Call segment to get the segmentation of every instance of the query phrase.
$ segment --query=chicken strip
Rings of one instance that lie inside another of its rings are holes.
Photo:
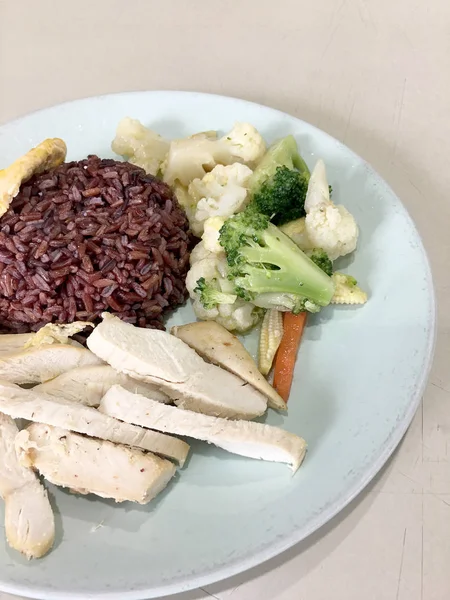
[[[11,547],[25,555],[28,559],[43,557],[51,548],[54,541],[55,530],[54,515],[46,491],[39,481],[31,468],[21,465],[16,454],[14,443],[19,430],[13,420],[8,416],[0,413],[0,494],[5,502],[5,529],[7,541]]]
[[[42,392],[59,398],[89,406],[98,407],[103,396],[111,386],[117,384],[132,392],[138,393],[157,401],[164,403],[169,403],[170,399],[154,385],[136,380],[122,373],[118,372],[108,365],[75,368],[62,374],[54,379],[34,387],[35,392]]]
[[[205,414],[233,419],[251,419],[263,414],[267,406],[267,398],[235,375],[205,361],[183,341],[163,331],[135,327],[108,313],[103,313],[103,322],[98,325],[87,340],[87,347],[117,370],[140,380],[156,384],[162,390],[181,408]]]
[[[238,338],[217,322],[213,321],[198,321],[184,325],[172,327],[171,333],[186,343],[205,359],[233,373],[251,385],[267,397],[269,406],[277,410],[287,410],[286,403],[260,372],[255,362]]]
[[[294,472],[298,469],[304,458],[307,446],[303,439],[282,429],[264,424],[245,421],[233,421],[199,414],[186,410],[182,411],[177,408],[160,404],[140,395],[134,394],[118,386],[113,386],[102,399],[99,410],[104,413],[126,422],[136,424],[156,430],[194,438],[211,443],[229,452],[252,458],[289,464]]]
[[[16,438],[16,450],[21,464],[37,469],[47,480],[56,485],[69,488],[76,493],[85,494],[91,493],[104,498],[112,498],[117,502],[130,501],[146,504],[164,489],[176,471],[175,466],[169,461],[136,449],[84,437],[66,430],[42,424],[33,424],[21,431]]]
[[[72,344],[57,344],[43,345],[0,354],[0,380],[18,384],[26,384],[41,383],[54,378],[65,372],[78,367],[104,364],[97,356],[85,348],[76,346]]]
[[[6,168],[0,171],[0,216],[2,216],[8,209],[11,202],[19,192],[21,184],[30,179],[32,175],[40,173],[55,168],[64,162],[66,156],[67,150],[65,142],[61,139],[57,138],[46,139]]]
[[[183,466],[190,447],[182,440],[120,422],[115,419],[103,414],[91,407],[56,398],[47,394],[24,389],[16,385],[0,381],[0,411],[14,418],[42,423],[120,444],[137,447],[174,460]]]
[[[30,332],[32,333],[12,334],[0,334],[0,357],[13,354],[26,349],[34,345],[32,342],[36,337],[36,333]],[[80,348],[84,347],[76,341],[69,338],[67,342],[68,344]]]

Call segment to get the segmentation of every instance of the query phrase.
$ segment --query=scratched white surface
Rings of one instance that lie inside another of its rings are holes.
[[[369,161],[394,188],[416,221],[430,255],[440,310],[436,360],[422,405],[400,449],[372,486],[338,518],[301,546],[251,572],[200,591],[177,596],[177,600],[203,600],[207,598],[246,600],[442,600],[450,599],[450,375],[450,316],[446,308],[450,284],[450,198],[450,110],[450,3],[446,0],[319,0],[215,0],[104,0],[61,3],[52,0],[0,1],[0,123],[40,107],[78,97],[132,89],[191,89],[237,96],[274,106],[315,124],[341,140]],[[0,593],[0,600],[12,600],[11,596]]]

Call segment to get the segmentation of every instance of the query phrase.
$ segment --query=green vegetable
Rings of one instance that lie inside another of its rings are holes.
[[[291,170],[296,169],[300,172],[309,176],[309,171],[306,164],[300,155],[298,149],[294,136],[290,135],[271,145],[254,171],[249,181],[249,190],[252,195],[260,189],[263,182],[273,177],[278,166],[284,166]]]
[[[269,216],[275,224],[280,225],[305,215],[304,205],[310,174],[308,168],[299,153],[294,136],[290,135],[271,145],[250,178],[248,184],[250,196],[260,212]]]
[[[253,201],[260,212],[270,217],[272,222],[277,225],[281,225],[305,216],[304,204],[308,187],[309,177],[307,173],[303,172],[283,166],[277,166],[275,173],[273,176],[263,182],[260,188],[253,194]]]
[[[333,265],[327,253],[323,249],[317,248],[307,253],[310,259],[319,267],[329,276],[331,277],[333,272]]]
[[[202,277],[197,280],[197,286],[194,290],[194,292],[199,294],[200,301],[206,310],[213,309],[219,304],[232,304],[236,301],[237,295],[222,292],[214,286],[215,280],[207,283],[204,277]]]
[[[314,312],[329,304],[334,294],[334,286],[332,280],[285,235],[276,226],[271,223],[268,217],[257,212],[254,207],[249,206],[246,210],[231,217],[225,222],[220,231],[219,242],[225,251],[229,268],[228,278],[235,284],[235,294],[258,305],[269,308],[273,307],[296,312],[307,310]]]

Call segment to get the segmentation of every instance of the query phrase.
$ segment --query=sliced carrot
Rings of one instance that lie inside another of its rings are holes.
[[[306,312],[301,312],[297,314],[286,312],[283,317],[283,325],[284,331],[282,339],[275,358],[274,375],[273,385],[275,389],[286,402],[288,401],[293,378],[296,359],[298,350],[306,322]]]

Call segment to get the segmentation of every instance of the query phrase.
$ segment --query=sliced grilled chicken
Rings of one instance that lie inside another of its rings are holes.
[[[162,331],[134,327],[107,313],[103,313],[103,322],[98,325],[87,340],[88,347],[98,356],[117,370],[138,379],[155,384],[175,401],[178,407],[201,413],[233,419],[252,419],[264,413],[267,406],[267,400],[265,396],[234,375],[214,365],[207,363],[185,343],[174,336]]]
[[[120,422],[113,418],[103,414],[91,407],[56,398],[47,394],[24,389],[8,382],[0,382],[0,411],[14,418],[37,422],[54,426],[120,444],[137,447],[174,460],[183,466],[190,447],[183,441],[173,437]]]
[[[36,333],[25,333],[21,334],[0,334],[0,358],[4,355],[8,355],[25,350],[36,336]],[[81,348],[84,347],[76,341],[69,338],[67,343],[76,347]]]
[[[269,407],[279,410],[286,410],[286,403],[260,372],[255,362],[238,338],[218,323],[211,321],[198,321],[186,325],[173,327],[171,333],[186,343],[205,359],[233,373],[267,396]]]
[[[140,395],[134,394],[118,386],[113,386],[102,399],[99,410],[122,421],[139,425],[160,431],[194,438],[211,443],[229,452],[252,458],[289,464],[294,472],[298,469],[304,458],[307,446],[303,439],[282,429],[264,424],[245,421],[233,421],[199,414],[186,410],[182,411],[175,407],[160,404]]]
[[[19,430],[13,420],[8,416],[0,413],[0,494],[5,502],[5,529],[7,541],[11,547],[25,555],[28,559],[42,557],[50,550],[54,542],[55,526],[53,513],[46,491],[39,481],[31,468],[21,465],[16,454],[14,443]]]
[[[54,379],[34,387],[35,392],[43,392],[53,396],[89,406],[97,407],[102,397],[111,386],[117,384],[132,392],[138,393],[157,401],[165,403],[170,403],[169,397],[152,384],[141,382],[117,371],[108,365],[101,365],[76,368],[62,374]]]
[[[47,480],[56,485],[69,488],[76,493],[85,494],[92,493],[105,498],[113,498],[117,502],[130,501],[146,504],[165,488],[175,472],[175,467],[171,462],[151,454],[147,454],[135,448],[129,448],[106,441],[90,439],[63,429],[41,424],[33,424],[21,431],[16,438],[16,450],[22,464],[38,470]]]
[[[12,383],[23,384],[41,383],[54,378],[65,372],[78,367],[104,364],[97,356],[87,349],[70,344],[59,344],[58,343],[23,349],[6,353],[0,354],[0,380],[8,381]]]

